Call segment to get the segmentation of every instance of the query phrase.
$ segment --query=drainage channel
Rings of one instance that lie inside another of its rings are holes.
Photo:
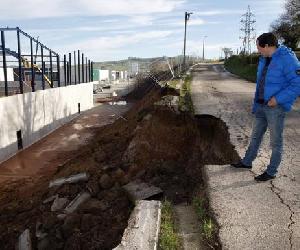
[[[140,219],[141,225],[147,225],[146,218],[135,210],[145,207],[150,211],[157,209],[154,224],[159,226],[160,201],[169,200],[173,205],[186,204],[191,205],[196,197],[205,199],[202,167],[206,164],[224,164],[234,161],[238,157],[229,141],[229,136],[225,124],[213,117],[205,116],[193,116],[185,112],[179,112],[175,105],[167,105],[160,103],[164,89],[153,87],[144,98],[136,102],[132,109],[125,115],[126,119],[119,119],[113,124],[100,128],[92,143],[81,149],[78,155],[61,167],[52,179],[51,186],[43,187],[37,187],[37,195],[21,201],[14,201],[1,208],[1,224],[6,226],[7,230],[0,230],[0,240],[4,243],[5,249],[12,249],[18,239],[30,244],[32,249],[114,249],[128,249],[122,239],[124,232],[130,235],[129,231],[124,229],[128,227],[137,228],[139,224],[132,216],[133,211]],[[136,182],[141,184],[137,186],[142,190],[141,185],[148,185],[147,195],[133,198],[125,187]],[[206,243],[217,242],[216,231],[213,238]],[[154,237],[157,241],[158,231],[154,231]],[[150,203],[140,203],[148,200],[157,200]],[[208,202],[205,206],[208,211]],[[205,240],[201,243],[206,244]]]

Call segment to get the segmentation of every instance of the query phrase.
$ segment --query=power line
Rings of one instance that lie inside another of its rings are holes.
[[[242,15],[242,17],[241,21],[242,27],[240,30],[244,33],[242,37],[239,38],[242,39],[242,44],[243,48],[242,50],[244,54],[251,54],[251,41],[254,40],[255,40],[255,30],[253,26],[253,24],[257,21],[254,19],[255,15],[251,12],[250,7],[248,4],[248,8],[246,13]]]

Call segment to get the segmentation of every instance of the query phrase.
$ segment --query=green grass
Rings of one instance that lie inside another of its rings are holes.
[[[159,249],[162,250],[175,250],[180,249],[180,242],[179,237],[176,232],[175,227],[173,212],[172,206],[170,202],[168,201],[164,201],[162,205],[161,223],[159,241]]]
[[[214,234],[215,228],[215,226],[211,218],[207,219],[204,219],[202,229],[204,234],[207,239],[212,239]]]
[[[180,90],[179,105],[179,110],[183,111],[184,112],[189,112],[193,114],[194,114],[194,110],[192,101],[191,96],[191,86],[192,76],[190,75],[186,75],[183,80],[184,80],[183,84]]]
[[[205,202],[202,198],[194,198],[193,201],[193,205],[195,209],[197,215],[200,220],[203,220],[205,218],[206,214],[206,209],[204,205],[204,201]]]
[[[176,85],[180,83],[180,79],[174,79],[168,82],[168,87],[170,87],[176,89]]]
[[[206,205],[207,201],[204,199],[200,197],[195,197],[192,203],[195,209],[197,215],[201,223],[201,230],[208,243],[211,243],[216,237],[217,232],[217,228],[212,219],[209,215],[208,210],[207,212]]]

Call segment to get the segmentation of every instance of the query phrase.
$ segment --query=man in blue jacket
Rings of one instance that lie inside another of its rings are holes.
[[[290,111],[292,106],[296,99],[300,94],[300,63],[294,53],[288,48],[282,45],[278,47],[278,41],[274,34],[270,33],[264,33],[258,37],[256,42],[258,51],[262,56],[260,58],[257,73],[257,83],[252,112],[255,114],[255,121],[249,146],[243,159],[237,163],[231,164],[233,167],[251,169],[252,163],[255,159],[264,134],[268,127],[270,132],[270,143],[272,151],[270,162],[264,173],[255,177],[256,181],[266,181],[275,178],[279,166],[281,161],[283,144],[283,132],[285,116],[286,112]]]

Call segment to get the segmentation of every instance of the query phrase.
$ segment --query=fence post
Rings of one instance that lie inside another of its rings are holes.
[[[69,83],[72,84],[72,70],[71,65],[72,67],[71,58],[71,53],[69,53]]]
[[[64,55],[64,78],[65,86],[67,86],[67,68],[66,55]]]
[[[53,67],[52,56],[52,52],[51,49],[49,53],[50,57],[50,76],[51,88],[55,87],[54,86],[53,77]],[[48,71],[49,73],[49,70]]]
[[[74,74],[75,78],[74,76],[75,80],[74,78],[75,82],[75,86],[77,83],[77,75],[76,77],[77,72],[75,71],[77,71],[76,66],[76,53],[74,50]]]
[[[31,84],[32,92],[35,92],[35,72],[33,58],[33,40],[34,39],[30,38],[31,55]]]
[[[43,71],[42,76],[42,89],[45,90],[45,78],[44,80],[45,72],[45,62],[42,62],[42,73]]]
[[[41,54],[42,68],[42,88],[44,91],[45,87],[45,78],[44,80],[45,72],[45,64],[44,60],[43,47],[41,43]]]
[[[91,65],[91,81],[93,82],[94,81],[93,74],[93,64],[94,64],[92,60]]]
[[[57,55],[57,75],[58,79],[57,77],[58,84],[57,82],[59,88],[61,84],[60,77],[60,57],[61,56]]]
[[[23,81],[22,64],[21,50],[20,37],[20,31],[18,27],[17,29],[17,39],[18,51],[18,55],[19,71],[19,85],[20,93],[23,94]]]
[[[4,81],[5,83],[5,96],[8,96],[8,87],[7,74],[7,70],[6,55],[5,40],[5,36],[4,31],[1,31],[1,42],[2,48],[3,64]]]
[[[89,74],[89,82],[91,82],[91,62],[92,61],[88,60]]]
[[[86,82],[88,82],[88,60],[86,56]]]
[[[79,85],[81,80],[80,75],[80,70],[81,72],[80,63],[80,50],[77,51],[78,55],[77,54],[78,58],[78,79]]]
[[[82,82],[84,83],[85,82],[84,79],[84,53],[82,53],[82,61],[81,59],[82,63]]]

